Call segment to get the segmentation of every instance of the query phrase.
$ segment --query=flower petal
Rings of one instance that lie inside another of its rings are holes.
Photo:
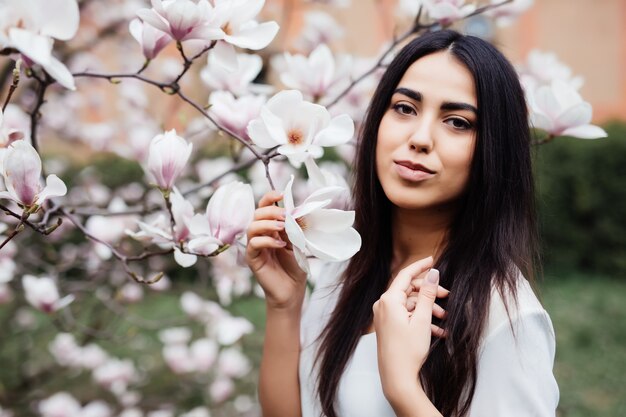
[[[607,137],[607,133],[601,128],[594,125],[588,124],[586,125],[578,126],[567,129],[562,132],[562,136],[570,136],[579,138],[584,139],[593,139]]]
[[[304,219],[307,225],[307,227],[315,230],[319,230],[323,232],[332,233],[340,232],[351,227],[354,222],[355,216],[355,211],[346,211],[335,209],[321,209],[311,213]]]
[[[556,126],[562,129],[566,129],[572,127],[589,124],[592,117],[592,108],[590,104],[586,102],[581,102],[569,108],[564,112],[554,121]]]
[[[42,63],[42,67],[49,73],[49,75],[62,85],[64,87],[70,90],[76,90],[74,79],[73,75],[63,63],[54,57],[52,55],[47,63]]]
[[[255,22],[249,22],[243,25],[240,31],[236,35],[230,36],[225,36],[225,40],[230,43],[239,47],[248,49],[257,50],[264,48],[274,39],[279,29],[279,25],[276,22],[272,21],[259,24]]]
[[[52,174],[47,177],[46,181],[46,185],[42,191],[38,194],[37,204],[41,205],[47,198],[52,197],[64,196],[67,192],[67,188],[65,184],[58,176]]]
[[[78,4],[76,0],[47,0],[45,4],[45,19],[40,23],[39,30],[40,34],[62,40],[68,40],[74,37],[78,29],[80,17]]]
[[[354,136],[354,123],[350,117],[346,114],[342,114],[333,118],[328,126],[320,131],[316,136],[314,140],[314,143],[319,146],[336,146],[347,142]]]
[[[176,247],[174,250],[174,258],[177,263],[181,266],[186,268],[191,266],[195,264],[197,260],[197,256],[192,254],[188,254],[181,252],[179,248]]]
[[[306,237],[307,247],[313,255],[323,260],[332,261],[342,261],[350,258],[361,248],[361,238],[358,232],[353,227],[340,232],[327,233],[317,230],[307,230],[305,234]]]
[[[247,127],[247,133],[250,138],[255,145],[264,148],[272,148],[278,145],[278,144],[275,140],[270,134],[265,125],[261,119],[255,119],[250,121]]]
[[[236,52],[233,46],[227,43],[222,41],[218,41],[213,49],[213,53],[216,60],[220,65],[230,72],[236,71],[238,68],[238,60]]]
[[[285,221],[285,231],[290,241],[293,245],[303,251],[306,247],[305,235],[302,230],[293,217],[287,213]]]

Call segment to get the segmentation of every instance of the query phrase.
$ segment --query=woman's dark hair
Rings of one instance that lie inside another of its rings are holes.
[[[496,48],[481,39],[447,30],[421,35],[406,45],[390,64],[374,94],[360,135],[355,164],[354,208],[356,212],[355,227],[362,236],[362,249],[351,259],[343,276],[338,302],[326,327],[320,336],[318,390],[323,414],[328,417],[336,417],[335,402],[340,379],[360,337],[373,321],[372,307],[386,289],[391,276],[392,248],[392,205],[384,193],[376,173],[376,144],[380,122],[388,108],[394,91],[409,66],[424,56],[441,51],[449,53],[467,68],[473,76],[478,105],[477,138],[466,189],[458,202],[458,211],[450,226],[445,244],[436,265],[441,274],[441,285],[450,290],[448,300],[437,300],[448,312],[447,318],[438,324],[448,331],[445,339],[433,338],[430,353],[419,375],[427,395],[444,416],[463,416],[468,412],[476,383],[479,342],[487,318],[491,289],[496,288],[503,296],[507,291],[516,297],[515,287],[520,272],[532,281],[538,258],[536,218],[527,109],[522,88],[514,68]]]

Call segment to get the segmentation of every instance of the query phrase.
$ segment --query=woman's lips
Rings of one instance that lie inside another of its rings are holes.
[[[414,182],[418,182],[426,180],[434,177],[435,173],[425,171],[419,168],[418,169],[414,169],[397,162],[395,162],[395,169],[400,178],[409,181]]]

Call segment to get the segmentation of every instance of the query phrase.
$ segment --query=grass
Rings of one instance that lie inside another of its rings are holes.
[[[558,417],[613,417],[626,415],[626,385],[623,377],[626,371],[626,280],[571,274],[548,274],[540,288],[542,300],[553,321],[557,337],[557,350],[555,372],[561,395]],[[104,348],[115,356],[133,359],[139,367],[150,375],[150,382],[139,388],[147,400],[156,405],[159,399],[166,398],[186,410],[203,403],[204,395],[198,389],[198,382],[173,375],[163,362],[157,332],[127,321],[114,325],[115,315],[111,313],[102,319],[111,325],[117,340],[95,340]],[[0,391],[14,385],[21,373],[33,368],[53,366],[53,361],[46,348],[56,332],[49,317],[37,313],[37,324],[32,331],[11,331],[11,327],[4,329],[0,346]],[[34,415],[27,411],[29,403],[61,390],[68,390],[83,402],[101,395],[102,391],[95,387],[87,374],[60,372],[54,367],[55,377],[35,382],[19,408],[25,412],[19,416]],[[129,309],[136,318],[155,323],[190,324],[184,317],[179,307],[179,295],[184,289],[178,288],[163,294],[150,293],[143,302]],[[252,296],[236,301],[229,309],[234,315],[243,316],[252,321],[258,330],[243,340],[243,347],[253,362],[258,365],[261,356],[264,316],[264,302]],[[255,397],[257,370],[238,383],[239,391]],[[11,305],[0,306],[0,322],[11,310]],[[217,416],[230,417],[230,412],[223,408],[212,413]],[[198,337],[202,332],[202,326],[191,326]],[[31,365],[20,367],[16,362],[23,359]],[[104,396],[114,404],[115,399]]]
[[[542,285],[542,300],[546,309],[550,313],[555,329],[557,340],[555,372],[561,395],[558,416],[563,417],[614,417],[626,415],[626,385],[623,378],[626,372],[626,281],[592,276],[573,275],[556,277],[548,275]]]

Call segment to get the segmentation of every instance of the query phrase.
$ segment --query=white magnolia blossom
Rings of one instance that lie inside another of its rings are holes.
[[[215,363],[218,357],[219,347],[215,341],[207,338],[203,338],[195,341],[189,346],[185,344],[169,344],[164,346],[163,351],[163,357],[169,368],[176,374],[183,374],[193,372],[198,372],[203,373],[208,372]]]
[[[248,374],[252,367],[249,359],[243,354],[239,348],[232,347],[221,350],[217,363],[218,371],[221,375],[231,378],[240,378]]]
[[[137,15],[142,21],[167,34],[177,41],[183,41],[195,39],[206,41],[214,40],[223,38],[224,32],[213,23],[214,11],[210,3],[206,0],[200,0],[196,2],[189,0],[151,0],[152,9],[141,9],[137,11]]]
[[[138,42],[146,59],[151,60],[155,58],[173,39],[166,33],[154,27],[154,26],[143,23],[140,19],[133,19],[129,25],[129,30],[134,39]]]
[[[309,267],[306,258],[309,254],[325,261],[343,261],[352,257],[361,248],[361,238],[359,234],[352,226],[354,219],[354,211],[345,211],[327,208],[337,196],[343,193],[344,188],[336,186],[321,188],[314,192],[299,206],[294,206],[292,192],[293,176],[284,192],[284,206],[286,211],[285,230],[293,246],[294,254],[301,268],[308,273]]]
[[[52,313],[69,305],[74,299],[74,295],[69,295],[62,298],[60,297],[56,283],[52,278],[44,276],[39,278],[34,275],[23,275],[22,282],[25,293],[25,297],[28,303],[34,307],[46,313]]]
[[[143,287],[137,283],[133,282],[126,282],[118,291],[118,296],[119,300],[125,303],[136,303],[142,300],[144,294]]]
[[[307,12],[304,16],[304,26],[301,33],[296,41],[296,45],[308,54],[321,44],[329,44],[343,37],[345,31],[330,14],[317,10]]]
[[[534,0],[514,0],[509,3],[496,7],[485,12],[486,15],[495,19],[496,24],[500,27],[505,27],[510,25],[513,23],[534,4]],[[502,3],[502,0],[491,0],[491,5]]]
[[[249,136],[256,145],[263,148],[271,148],[278,146],[277,152],[288,157],[291,164],[297,167],[310,155],[317,159],[323,155],[323,147],[334,146],[348,142],[354,134],[354,124],[348,115],[342,114],[331,119],[329,112],[322,106],[304,101],[301,93],[296,90],[287,90],[279,93],[272,97],[262,109],[260,118],[251,121],[248,127]]]
[[[329,47],[325,44],[321,44],[312,51],[308,57],[303,55],[284,53],[285,68],[280,71],[280,78],[283,84],[289,88],[300,90],[315,101],[324,96],[331,87],[347,82],[351,67],[351,57],[347,55],[341,55],[335,60]]]
[[[236,70],[232,71],[227,70],[219,64],[219,59],[212,50],[207,55],[207,65],[200,71],[200,78],[207,86],[213,90],[222,90],[229,91],[237,96],[248,94],[251,92],[268,93],[272,91],[272,87],[261,85],[253,84],[254,79],[258,76],[263,66],[262,58],[256,54],[238,53],[237,58],[238,65]]]
[[[574,76],[571,68],[558,59],[556,54],[552,52],[543,52],[534,48],[528,55],[526,62],[517,69],[521,80],[526,90],[533,90],[543,85],[549,85],[552,81],[559,80],[567,83],[573,88],[577,90],[583,85],[584,79],[580,76]]]
[[[9,117],[4,117],[10,112],[18,111],[23,113],[20,108],[15,105],[8,105],[5,113],[0,107],[0,148],[6,148],[13,142],[24,138],[24,132],[23,127],[27,126],[19,126],[19,127],[11,125]]]
[[[211,417],[211,415],[209,411],[206,407],[197,407],[193,409],[186,413],[181,414],[180,417]]]
[[[74,37],[79,27],[79,8],[76,0],[4,0],[0,5],[0,49],[11,48],[18,50],[27,66],[38,64],[42,66],[48,74],[66,88],[74,90],[75,86],[73,76],[64,64],[52,55],[54,39],[66,41]]]
[[[174,327],[161,330],[158,335],[159,338],[164,345],[168,345],[187,344],[191,340],[192,334],[191,330],[187,327]]]
[[[335,171],[319,167],[313,158],[309,158],[304,162],[307,170],[309,194],[317,190],[327,187],[340,187],[344,190],[336,196],[328,207],[343,210],[347,209],[351,202],[351,198],[350,189],[346,180],[347,174],[345,171],[345,165],[336,164]],[[326,162],[326,166],[329,166],[330,162]],[[341,170],[341,172],[336,171]]]
[[[95,369],[92,374],[94,381],[99,385],[117,393],[126,391],[128,385],[137,379],[136,370],[131,360],[122,360],[115,358],[110,358],[103,364]]]
[[[430,18],[439,22],[441,25],[446,26],[469,15],[476,10],[476,5],[471,3],[466,5],[466,0],[422,0],[424,8],[427,12]]]
[[[222,253],[218,257],[211,257],[213,282],[217,293],[220,304],[226,306],[231,304],[233,297],[238,297],[250,293],[252,289],[252,284],[250,274],[250,270],[247,265],[243,266],[239,264],[239,257],[236,251],[229,250]]]
[[[150,144],[148,162],[148,169],[160,189],[165,190],[170,190],[186,166],[192,151],[193,144],[189,143],[183,138],[177,135],[175,128],[153,138]]]
[[[63,181],[53,174],[49,175],[46,179],[46,185],[44,188],[41,184],[42,163],[38,153],[30,144],[23,140],[19,140],[12,143],[4,154],[3,169],[2,173],[7,191],[0,191],[0,199],[5,198],[10,199],[28,208],[41,205],[48,198],[58,196],[64,196],[67,192],[67,188]]]
[[[571,136],[586,139],[606,137],[607,133],[600,127],[590,124],[592,117],[592,107],[588,102],[584,101],[577,91],[564,81],[556,80],[549,85],[541,86],[527,96],[529,100],[531,112],[531,122],[534,127],[544,130],[554,136]]]
[[[236,98],[231,92],[225,91],[214,91],[209,98],[209,114],[223,127],[231,131],[243,139],[250,140],[247,131],[247,126],[251,120],[257,118],[260,114],[261,109],[267,100],[265,96],[261,96],[247,95]]]
[[[423,6],[423,0],[399,0],[395,12],[396,17],[403,21],[413,21],[416,17],[419,11]]]
[[[81,405],[72,395],[66,392],[59,392],[41,401],[38,405],[38,411],[42,417],[81,417]]]
[[[228,315],[223,317],[213,325],[207,326],[207,332],[210,336],[214,336],[219,343],[224,346],[232,345],[241,339],[246,334],[250,334],[254,329],[253,324],[243,317],[235,317]]]
[[[238,68],[238,61],[236,52],[233,46],[254,50],[259,50],[266,47],[275,37],[279,28],[278,24],[274,21],[261,23],[256,22],[255,18],[264,6],[265,0],[214,0],[215,7],[214,14],[214,24],[221,28],[224,33],[223,39],[214,46],[214,54],[220,64],[232,72]]]
[[[235,391],[235,387],[234,383],[231,378],[226,377],[222,376],[213,381],[209,387],[209,393],[210,397],[213,402],[218,404],[223,402],[227,400]]]
[[[245,231],[253,218],[255,207],[254,198],[251,186],[240,182],[234,182],[219,187],[209,201],[205,215],[196,214],[188,223],[191,234],[195,236],[189,243],[190,250],[195,253],[206,255],[212,254],[220,247],[227,244],[232,245]]]

